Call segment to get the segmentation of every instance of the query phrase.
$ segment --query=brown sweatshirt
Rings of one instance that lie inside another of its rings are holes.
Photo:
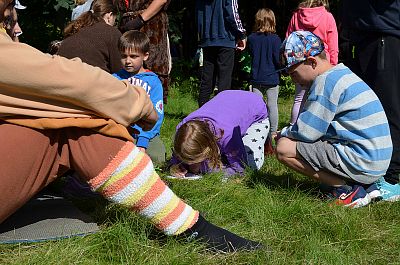
[[[142,118],[147,117],[153,110],[153,106],[146,92],[140,87],[131,86],[128,82],[118,80],[99,68],[82,63],[80,59],[74,59],[70,60],[62,57],[45,54],[26,44],[13,42],[8,35],[0,31],[0,118],[8,122],[39,129],[51,129],[67,127],[80,127],[93,129],[103,134],[115,137],[121,137],[131,140],[126,127]]]

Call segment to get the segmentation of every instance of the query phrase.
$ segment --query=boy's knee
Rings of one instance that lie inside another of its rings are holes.
[[[293,151],[293,149],[295,150],[295,142],[285,137],[283,137],[279,139],[276,145],[276,155],[277,159],[281,162],[284,162],[286,158],[294,157],[295,155],[295,151]]]

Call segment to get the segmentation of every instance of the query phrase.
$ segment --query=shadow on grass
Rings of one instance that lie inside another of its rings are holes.
[[[262,185],[272,190],[285,190],[287,191],[298,190],[305,193],[319,196],[321,194],[321,190],[319,184],[314,181],[306,179],[300,179],[291,173],[286,173],[278,175],[264,172],[260,171],[253,171],[248,174],[248,178],[246,182],[246,186],[253,188],[257,185]]]
[[[165,112],[164,117],[164,119],[168,118],[169,119],[176,119],[181,120],[187,116],[187,113],[181,112],[177,113],[173,113]]]

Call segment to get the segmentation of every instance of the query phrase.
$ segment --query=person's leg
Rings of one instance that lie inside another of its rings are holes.
[[[267,118],[259,122],[253,123],[247,130],[245,134],[242,139],[247,153],[249,166],[254,169],[258,169],[259,170],[262,166],[264,162],[264,145],[267,138],[269,134],[270,124],[269,119]]]
[[[346,183],[343,178],[333,174],[333,173],[321,170],[317,171],[307,162],[303,160],[301,156],[297,151],[297,142],[285,137],[283,137],[278,140],[276,148],[276,155],[278,160],[282,163],[286,165],[296,171],[304,175],[311,177],[316,180],[322,183],[326,184],[330,186],[336,186],[345,185]]]
[[[354,208],[362,207],[370,203],[371,199],[364,187],[357,183],[340,167],[340,163],[333,146],[327,142],[319,141],[312,143],[297,142],[285,137],[278,140],[277,149],[276,153],[278,160],[291,168],[324,184],[330,186],[329,197],[335,200],[336,204]],[[362,176],[360,179],[368,183],[368,177]]]
[[[259,95],[264,98],[264,96],[263,92],[259,89],[257,85],[251,85],[251,92],[255,93]]]
[[[0,121],[0,169],[0,206],[0,223],[22,206],[37,193],[54,180],[57,174],[66,172],[68,168],[59,166],[60,157],[58,154],[59,142],[58,144],[59,135],[57,130],[43,132],[20,126],[5,123]]]
[[[302,104],[305,93],[305,91],[300,85],[296,84],[295,83],[295,88],[296,90],[293,104],[291,113],[291,117],[290,124],[292,124],[292,125],[296,122],[301,109]]]
[[[203,69],[201,73],[201,78],[200,83],[198,103],[200,107],[206,103],[210,98],[211,95],[213,91],[214,80],[214,73],[216,65],[216,58],[217,56],[216,47],[204,47],[203,50]]]
[[[279,85],[266,89],[267,99],[267,103],[269,119],[271,124],[271,132],[272,134],[276,134],[278,127],[279,118],[278,107],[278,106]]]
[[[224,251],[234,251],[240,249],[250,250],[261,247],[259,243],[249,241],[221,228],[214,226],[201,217],[199,213],[173,193],[166,184],[162,181],[154,170],[153,165],[148,155],[140,151],[133,143],[114,138],[92,133],[78,129],[70,129],[67,134],[68,146],[71,156],[71,164],[78,174],[88,182],[92,189],[98,192],[111,201],[122,205],[138,213],[147,218],[159,229],[168,235],[182,235],[186,237],[193,237],[206,243],[212,248]]]
[[[218,89],[219,93],[220,91],[232,89],[231,87],[232,79],[232,75],[234,66],[235,52],[235,48],[218,47],[217,63],[218,79]]]
[[[166,149],[164,144],[160,137],[161,136],[157,136],[155,137],[149,141],[149,144],[146,150],[146,152],[150,157],[152,161],[156,164],[161,164],[165,162],[166,160]]]

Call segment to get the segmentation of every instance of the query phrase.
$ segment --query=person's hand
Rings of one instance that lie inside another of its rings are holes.
[[[189,169],[190,172],[193,173],[197,174],[200,173],[201,169],[201,163],[196,163],[194,164],[188,165]]]
[[[275,143],[277,143],[277,142],[281,137],[281,133],[282,132],[278,131],[274,134],[272,134],[273,140],[274,138]]]
[[[129,30],[139,30],[144,26],[145,22],[140,14],[133,19],[128,21],[125,25],[121,27],[121,31],[124,32],[128,31]]]
[[[148,131],[152,129],[157,121],[158,120],[158,116],[157,113],[154,108],[153,108],[151,113],[146,117],[142,118],[143,119],[136,121],[138,122],[134,123],[141,127],[144,131]]]
[[[146,153],[146,148],[142,147],[138,147],[141,152]]]
[[[246,47],[247,38],[239,40],[238,39],[236,46],[237,49],[241,51],[243,51]]]
[[[179,178],[184,178],[185,176],[188,172],[186,169],[177,164],[175,164],[170,167],[170,173],[171,175],[176,177]]]

